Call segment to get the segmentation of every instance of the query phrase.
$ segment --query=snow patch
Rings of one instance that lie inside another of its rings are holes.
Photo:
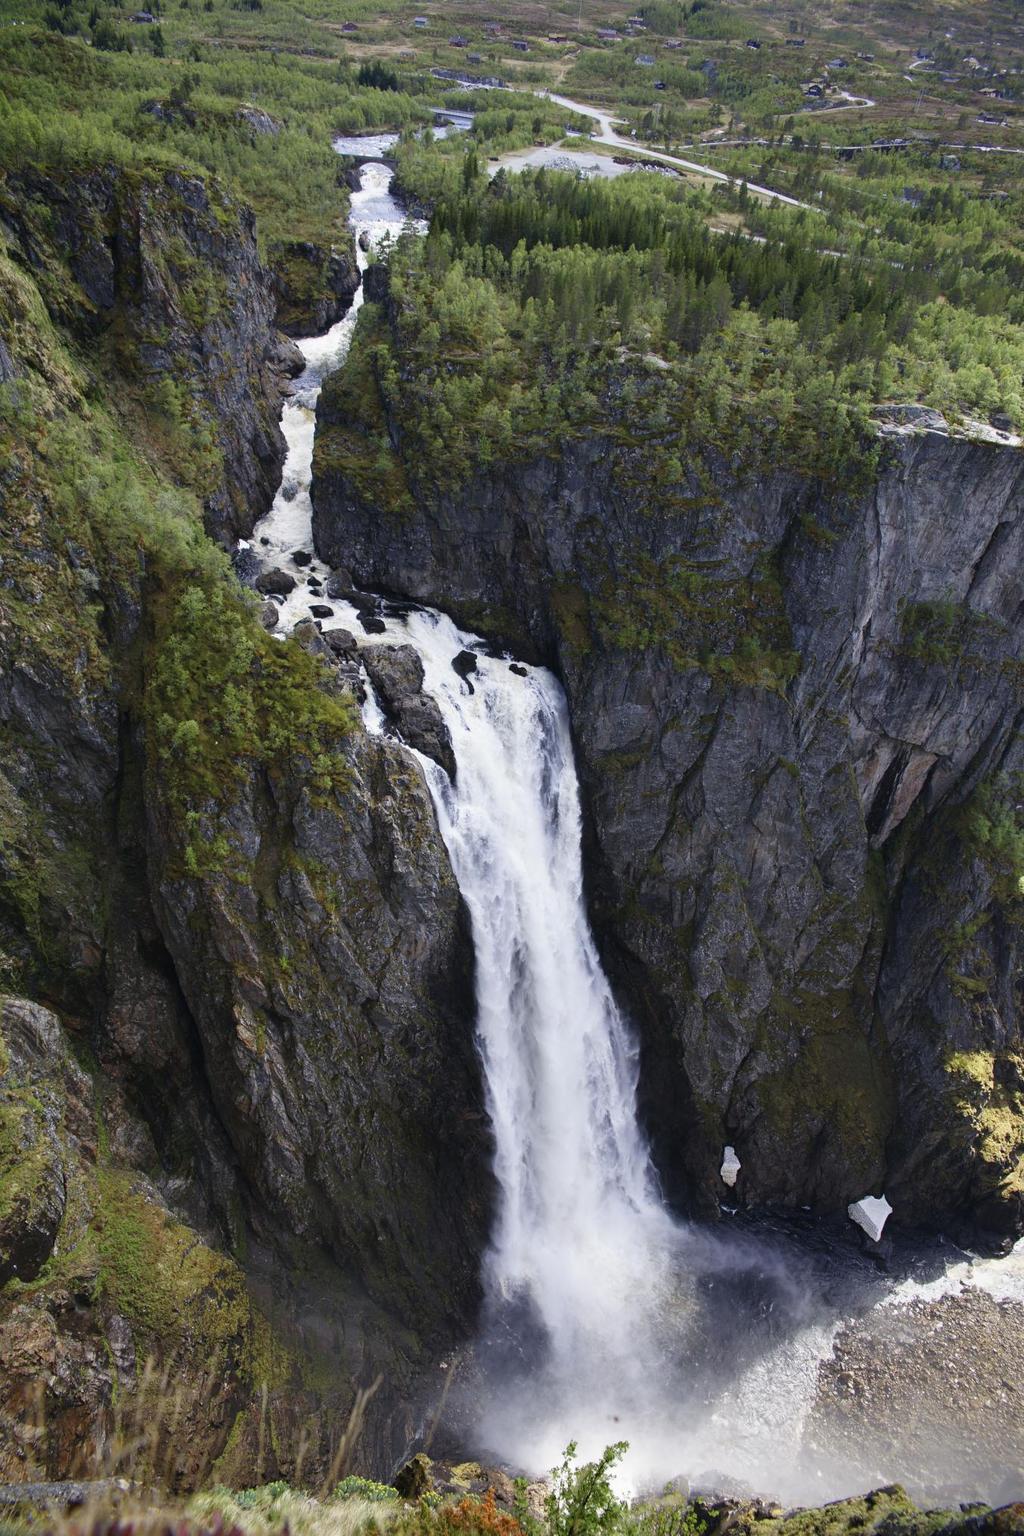
[[[848,1206],[848,1216],[867,1233],[871,1240],[876,1242],[880,1240],[887,1220],[893,1208],[884,1195],[877,1197],[868,1195]]]

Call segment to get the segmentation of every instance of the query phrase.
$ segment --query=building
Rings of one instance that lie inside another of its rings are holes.
[[[746,47],[755,50],[760,49],[761,43],[758,39],[752,38],[748,38],[746,41]]]
[[[429,24],[428,19],[422,16],[414,17],[414,27],[419,28],[427,28]]]
[[[655,58],[646,54],[640,54],[635,57],[635,63],[640,66],[645,67],[653,67],[655,64]]]
[[[597,37],[602,40],[615,40],[618,36],[617,30],[613,28],[602,28],[597,29]]]
[[[529,45],[528,41],[521,39],[514,39],[512,45],[515,50],[522,52],[529,52]]]
[[[468,46],[468,39],[460,35],[456,35],[449,38],[449,46],[457,48],[464,48]]]

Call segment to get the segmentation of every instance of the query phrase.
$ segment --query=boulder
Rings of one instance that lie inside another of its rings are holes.
[[[266,630],[271,631],[278,626],[280,611],[277,604],[272,599],[267,599],[262,606],[259,613],[260,622]]]
[[[349,630],[339,627],[322,632],[322,638],[336,656],[343,657],[350,657],[358,654],[358,642]]]
[[[470,692],[474,691],[473,686],[469,679],[471,675],[476,673],[478,669],[478,656],[473,652],[463,649],[452,660],[452,667],[456,674],[465,681]]]
[[[422,691],[424,676],[422,662],[412,645],[394,646],[365,646],[360,654],[383,711],[409,745],[415,747],[443,767],[453,781],[456,775],[456,764],[450,736],[437,703]]]
[[[255,587],[258,592],[269,595],[278,595],[283,596],[292,592],[297,584],[295,578],[289,573],[279,568],[273,568],[256,578]]]
[[[263,562],[255,551],[246,545],[236,548],[231,557],[231,564],[237,578],[242,586],[253,589],[259,577],[263,571]]]
[[[296,623],[292,632],[293,636],[300,645],[311,654],[321,656],[326,658],[331,656],[331,652],[322,639],[318,625],[313,619],[304,619]]]

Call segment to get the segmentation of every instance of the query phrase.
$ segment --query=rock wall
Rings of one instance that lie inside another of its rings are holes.
[[[319,336],[347,314],[360,282],[353,235],[348,231],[344,248],[326,247],[307,241],[275,242],[268,254],[273,276],[277,307],[277,324],[288,337]]]
[[[23,171],[0,180],[0,219],[15,253],[34,276],[52,316],[76,336],[94,363],[102,366],[113,394],[125,389],[137,399],[152,426],[151,448],[162,455],[172,475],[185,480],[202,494],[209,533],[225,544],[245,535],[270,506],[280,478],[286,448],[278,423],[284,378],[301,367],[301,359],[276,329],[276,296],[272,274],[258,259],[254,216],[203,179],[177,172],[137,172],[110,165],[71,175],[65,172]]]
[[[724,1143],[736,1145],[742,1166],[734,1197],[749,1205],[807,1206],[837,1218],[859,1194],[886,1189],[901,1222],[1019,1232],[1024,1184],[1024,1064],[1019,991],[1022,651],[1019,577],[1024,531],[1024,460],[1018,451],[938,435],[889,432],[877,480],[853,493],[780,469],[755,477],[708,457],[675,486],[655,487],[625,422],[614,438],[572,439],[548,459],[487,467],[451,497],[422,486],[403,454],[401,422],[386,423],[407,496],[373,504],[329,444],[344,420],[344,375],[322,394],[313,491],[317,553],[351,570],[358,584],[441,605],[467,625],[555,668],[566,684],[587,811],[592,913],[613,978],[642,1038],[641,1098],[667,1188],[681,1204],[711,1211],[726,1192],[717,1175]]]

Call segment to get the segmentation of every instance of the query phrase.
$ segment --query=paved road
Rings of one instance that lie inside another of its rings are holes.
[[[615,116],[600,109],[551,92],[541,90],[534,93],[583,116],[589,117],[598,124],[598,131],[590,135],[596,141],[635,153],[642,153],[645,158],[703,175],[713,180],[725,183],[736,180],[718,169],[662,152],[651,150],[637,144],[635,140],[621,136],[614,131]],[[748,182],[748,192],[767,201],[776,201],[784,205],[820,213],[820,208],[807,204],[779,191]]]

